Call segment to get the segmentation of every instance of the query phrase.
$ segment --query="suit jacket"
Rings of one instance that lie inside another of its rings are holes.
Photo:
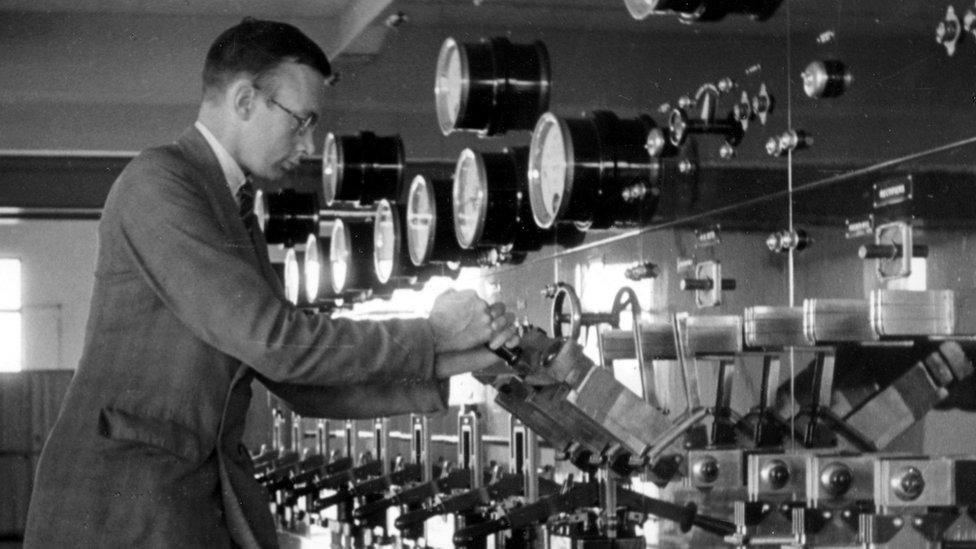
[[[277,545],[266,492],[254,480],[249,454],[240,442],[253,379],[257,378],[304,415],[353,418],[439,410],[446,407],[446,384],[433,379],[434,354],[431,328],[425,319],[366,322],[303,313],[287,302],[269,262],[265,242],[258,229],[248,234],[213,152],[197,129],[191,128],[174,144],[144,151],[125,168],[109,193],[99,227],[99,247],[92,300],[83,355],[56,423],[39,460],[26,530],[26,547],[272,547]]]

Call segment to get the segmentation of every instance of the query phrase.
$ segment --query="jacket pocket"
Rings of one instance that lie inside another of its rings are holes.
[[[161,449],[187,460],[197,461],[203,458],[200,440],[192,430],[175,422],[140,416],[116,408],[106,407],[99,412],[99,435],[113,440],[140,443]]]

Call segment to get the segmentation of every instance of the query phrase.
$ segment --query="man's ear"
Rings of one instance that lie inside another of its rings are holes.
[[[250,80],[244,79],[238,79],[229,86],[227,93],[232,108],[237,116],[242,120],[247,120],[252,116],[258,99],[256,90]]]

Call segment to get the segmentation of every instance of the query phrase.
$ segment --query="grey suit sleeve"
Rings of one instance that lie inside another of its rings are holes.
[[[446,410],[449,399],[449,382],[445,380],[412,381],[403,383],[364,383],[341,387],[327,387],[278,383],[262,379],[269,390],[282,399],[296,412],[305,417],[322,417],[336,419],[365,419],[411,413],[432,413]]]
[[[434,354],[431,327],[426,319],[359,321],[304,314],[274,293],[261,273],[251,242],[235,241],[219,223],[204,186],[187,169],[164,155],[160,158],[137,158],[112,189],[103,217],[103,224],[120,233],[120,240],[133,265],[168,309],[200,339],[251,366],[268,380],[284,383],[338,386],[355,383],[397,383],[433,379]]]

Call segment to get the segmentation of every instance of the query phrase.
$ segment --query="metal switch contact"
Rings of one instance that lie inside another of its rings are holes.
[[[693,271],[693,276],[684,278],[680,281],[679,286],[682,291],[694,291],[696,304],[699,308],[714,307],[722,304],[723,291],[730,291],[736,288],[736,279],[723,278],[721,264],[717,261],[705,261],[695,264]]]

